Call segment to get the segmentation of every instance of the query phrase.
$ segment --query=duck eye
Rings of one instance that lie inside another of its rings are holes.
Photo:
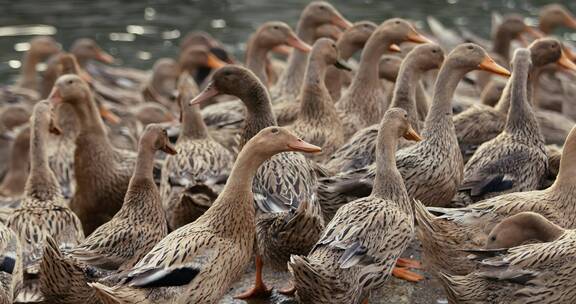
[[[278,30],[280,28],[278,26],[274,26],[273,29]]]
[[[470,44],[467,48],[467,49],[472,50],[474,47],[471,45]]]
[[[71,79],[72,80],[68,80],[67,83],[68,84],[70,85],[73,84],[74,81]]]
[[[336,45],[334,44],[331,45],[333,46],[331,47],[336,48]]]
[[[406,112],[404,115],[404,118],[408,118],[408,116]]]
[[[496,240],[496,236],[491,236],[490,239],[491,241],[495,241]]]
[[[437,53],[437,50],[433,49],[435,50],[432,50],[432,53]]]
[[[272,128],[271,131],[271,133],[275,134],[279,132],[279,129],[277,128]]]
[[[400,21],[398,20],[394,22],[396,23],[394,24],[400,24]]]
[[[320,11],[321,10],[325,10],[325,6],[319,6]]]

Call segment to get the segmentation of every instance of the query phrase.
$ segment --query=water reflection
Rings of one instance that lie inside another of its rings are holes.
[[[190,30],[201,29],[209,32],[225,43],[239,58],[249,34],[262,22],[280,19],[294,27],[301,10],[309,0],[295,0],[274,1],[266,0],[150,0],[146,1],[132,0],[76,0],[72,1],[58,0],[47,1],[27,0],[0,0],[3,9],[0,15],[2,22],[0,32],[0,82],[6,82],[16,74],[23,53],[28,47],[27,42],[31,35],[54,35],[66,50],[76,38],[93,37],[104,49],[120,59],[123,64],[133,67],[149,69],[158,57],[176,57],[178,39]],[[398,16],[418,20],[417,24],[421,26],[429,13],[450,26],[462,26],[482,35],[488,35],[491,20],[490,15],[493,10],[504,13],[513,11],[533,16],[537,13],[537,8],[550,2],[542,0],[523,1],[519,0],[487,0],[473,1],[451,0],[365,0],[361,1],[333,0],[333,4],[348,18],[353,21],[363,20],[382,21],[393,16]],[[576,11],[576,1],[560,0],[573,11]],[[576,33],[566,33],[565,38],[576,39]]]

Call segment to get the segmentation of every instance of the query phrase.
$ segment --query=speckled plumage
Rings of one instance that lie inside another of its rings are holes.
[[[414,234],[413,217],[411,203],[394,160],[398,137],[408,131],[409,126],[406,111],[395,108],[387,112],[380,127],[378,142],[378,172],[373,192],[370,196],[352,202],[339,209],[334,218],[327,226],[322,236],[307,257],[293,256],[289,264],[289,268],[294,277],[298,300],[302,303],[360,303],[373,290],[382,286],[390,275],[397,259],[407,246]]]
[[[527,96],[527,85],[529,69],[531,65],[530,51],[526,49],[516,50],[513,64],[514,70],[511,80],[510,93],[511,104],[506,125],[502,133],[495,138],[481,145],[466,165],[464,169],[464,178],[461,189],[456,198],[458,203],[465,204],[506,193],[535,190],[540,186],[547,171],[548,161],[544,146],[544,141],[535,116]]]
[[[22,249],[20,245],[20,242],[14,232],[3,224],[0,224],[0,255],[4,264],[0,269],[0,304],[10,304],[14,302],[19,291],[22,286],[23,275],[22,254]]]

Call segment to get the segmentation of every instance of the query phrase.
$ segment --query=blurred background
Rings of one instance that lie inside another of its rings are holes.
[[[248,37],[262,21],[281,20],[295,27],[300,11],[310,1],[304,0],[160,0],[151,1],[131,0],[0,0],[1,9],[0,16],[0,82],[12,81],[20,68],[22,53],[28,49],[27,41],[34,35],[53,35],[66,50],[75,39],[83,37],[93,38],[107,51],[118,59],[117,64],[149,70],[158,57],[176,57],[179,39],[192,30],[201,29],[210,33],[225,43],[236,56],[241,58]],[[552,2],[533,0],[482,0],[478,1],[460,0],[354,0],[331,0],[337,8],[349,21],[370,20],[378,23],[393,16],[408,18],[417,21],[419,26],[425,27],[426,16],[433,15],[449,27],[465,27],[482,36],[489,37],[492,12],[506,13],[513,12],[522,13],[530,20],[537,12],[537,8]],[[556,2],[562,3],[576,13],[576,0],[561,0]],[[576,41],[576,33],[558,33],[566,39]]]

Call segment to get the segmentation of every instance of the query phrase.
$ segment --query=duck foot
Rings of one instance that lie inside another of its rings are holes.
[[[396,267],[404,267],[414,269],[421,269],[422,267],[421,263],[418,261],[413,259],[403,258],[398,258],[396,262]]]
[[[271,290],[264,284],[262,276],[263,263],[261,257],[257,254],[255,263],[256,265],[256,269],[255,282],[253,287],[246,291],[234,297],[235,299],[239,299],[243,300],[259,298],[268,298],[271,294]]]
[[[406,268],[400,267],[394,267],[393,272],[392,270],[392,275],[400,279],[415,283],[423,280],[425,278],[421,275],[411,271]]]
[[[289,287],[281,289],[278,290],[279,293],[288,296],[293,296],[295,294],[296,290],[295,285],[293,283],[289,283]]]

